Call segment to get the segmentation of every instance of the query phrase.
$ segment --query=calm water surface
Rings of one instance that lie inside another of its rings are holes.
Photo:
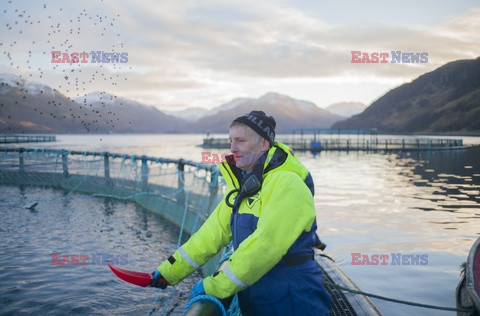
[[[0,245],[0,315],[80,315],[103,314],[132,315],[147,314],[157,293],[157,289],[136,287],[120,280],[113,275],[107,265],[115,255],[119,267],[150,272],[176,249],[179,230],[154,214],[131,203],[96,198],[74,193],[65,198],[65,192],[50,189],[29,187],[1,186],[2,193],[0,199],[0,237],[2,241]],[[194,282],[201,277],[196,273],[177,286],[168,311],[174,310],[187,297]],[[88,255],[85,259],[86,265],[52,265],[52,253],[59,253],[63,255]],[[165,291],[159,301],[162,305],[169,299],[170,291]],[[39,202],[33,210],[26,209],[35,202]]]
[[[319,235],[328,244],[327,251],[358,286],[365,291],[396,298],[451,307],[455,305],[454,291],[459,278],[459,265],[465,261],[470,247],[480,234],[480,148],[469,150],[401,153],[325,152],[315,156],[310,153],[297,153],[312,173],[316,187],[315,201],[318,215]],[[98,199],[76,195],[64,199],[59,191],[30,188],[3,187],[0,196],[0,211],[5,219],[0,225],[2,242],[0,258],[0,312],[44,313],[61,314],[66,312],[93,313],[147,314],[157,291],[135,288],[113,279],[102,265],[72,266],[51,266],[51,252],[85,253],[102,252],[128,255],[128,267],[149,271],[163,258],[176,248],[177,230],[150,213],[128,203]],[[202,142],[202,135],[89,135],[85,136],[59,135],[56,143],[33,144],[25,147],[65,148],[75,150],[103,151],[160,157],[182,158],[200,162],[203,149],[196,146]],[[385,315],[455,315],[451,312],[431,311],[373,300]],[[387,265],[352,265],[352,253],[388,255]],[[429,258],[426,265],[401,264],[392,265],[391,254],[420,255]],[[194,276],[181,285],[173,301],[179,303],[188,295],[189,289],[198,276]],[[25,208],[46,195],[52,202],[39,204],[34,213]],[[465,143],[480,144],[480,138],[464,138]],[[226,150],[212,150],[213,153],[222,153]]]

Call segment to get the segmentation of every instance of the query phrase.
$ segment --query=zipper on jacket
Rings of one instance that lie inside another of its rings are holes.
[[[237,247],[236,245],[238,241],[237,231],[238,233],[237,225],[238,211],[238,207],[235,207],[233,208],[232,209],[233,222],[232,227],[232,235],[233,241],[234,249],[235,251]]]

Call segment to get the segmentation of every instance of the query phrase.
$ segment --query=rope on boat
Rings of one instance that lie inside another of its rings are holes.
[[[474,311],[473,307],[465,308],[446,307],[427,304],[419,303],[391,298],[361,291],[352,289],[338,285],[330,281],[324,280],[325,285],[334,287],[343,290],[353,293],[362,295],[387,301],[413,306],[424,308],[440,310],[451,311],[470,313]]]
[[[184,227],[185,226],[187,211],[188,211],[189,191],[191,190],[187,190],[183,189],[185,190],[184,212],[180,229],[180,231],[177,242],[177,249],[180,247],[182,239]],[[163,307],[161,314],[162,315],[166,315],[166,310],[168,307],[175,292],[175,284],[172,288],[170,295]],[[148,314],[148,316],[152,315],[152,314],[155,310],[156,305],[161,292],[163,291],[160,288],[155,299],[152,304],[151,308]],[[183,183],[184,187],[185,189],[185,183]],[[222,307],[224,306],[219,302]],[[197,212],[197,216],[198,218],[198,214]]]
[[[151,314],[155,311],[155,307],[160,294],[162,292],[162,288],[161,290],[160,288],[155,299],[152,304],[150,311],[149,310],[148,316],[153,315]]]
[[[227,316],[229,315],[225,309],[225,308],[221,302],[216,298],[212,296],[208,295],[197,295],[188,301],[187,305],[186,305],[184,310],[185,312],[195,303],[199,301],[210,301],[214,303],[219,309],[221,312],[222,316]]]

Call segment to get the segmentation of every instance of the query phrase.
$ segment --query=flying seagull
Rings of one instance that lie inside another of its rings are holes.
[[[38,205],[38,202],[36,202],[29,207],[26,208],[32,211],[34,211],[36,206]]]

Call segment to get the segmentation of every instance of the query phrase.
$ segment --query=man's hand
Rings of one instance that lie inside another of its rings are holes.
[[[152,274],[152,279],[149,285],[152,287],[154,287],[164,289],[170,284],[161,274],[158,270],[154,270],[151,274]]]

